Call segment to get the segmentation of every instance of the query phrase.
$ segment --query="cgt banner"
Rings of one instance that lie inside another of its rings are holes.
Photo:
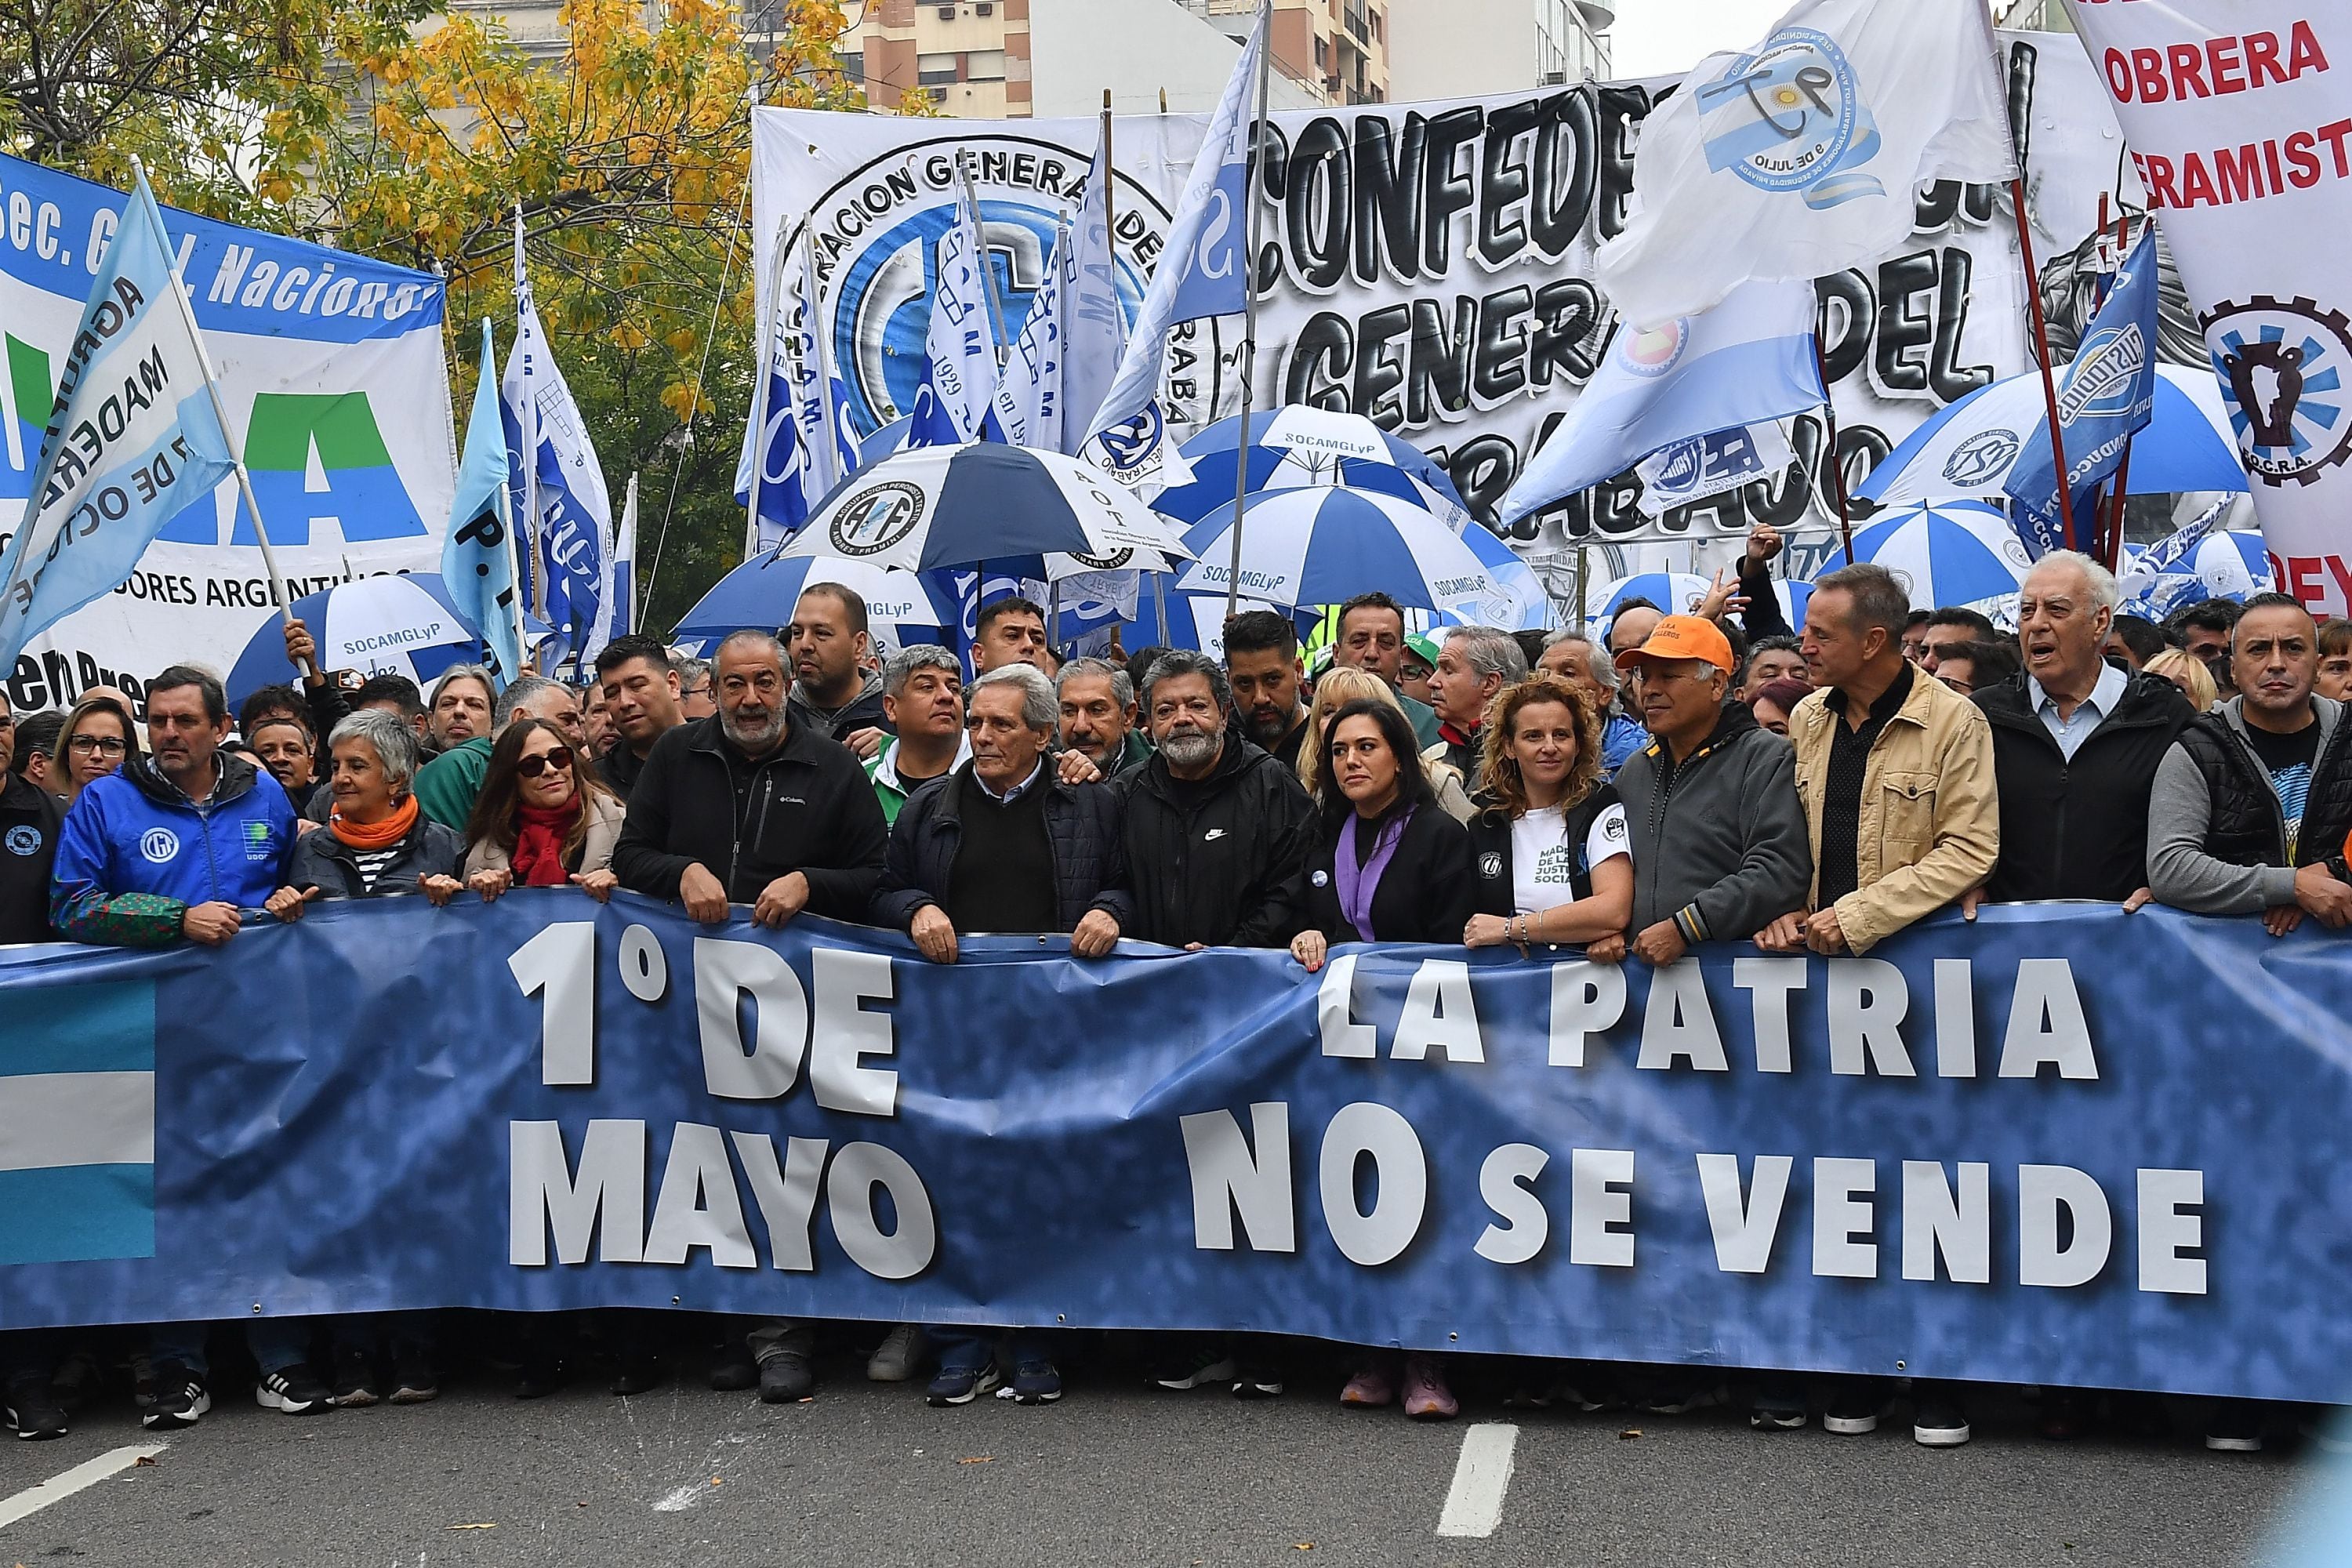
[[[2352,1107],[2352,961],[2328,933],[2079,905],[1992,907],[1973,927],[1941,919],[1859,959],[1769,958],[1727,946],[1664,970],[1437,948],[1351,948],[1314,978],[1276,952],[1137,950],[1079,963],[1058,939],[974,939],[953,967],[927,964],[899,938],[804,920],[779,934],[550,889],[437,911],[416,900],[320,905],[296,927],[254,926],[219,952],[14,949],[0,959],[0,1328],[417,1309],[642,1307],[883,1321],[1272,1331],[1433,1350],[2103,1386],[2339,1403],[2352,1401],[2352,1184],[2340,1148]]]
[[[440,279],[366,258],[165,209],[165,222],[290,593],[299,596],[362,574],[436,568],[452,496],[455,458],[441,332],[445,293]],[[124,584],[51,627],[1,677],[16,710],[68,705],[90,684],[117,684],[139,701],[145,681],[166,664],[189,659],[226,671],[274,607],[255,533],[230,479],[168,521]],[[13,158],[0,162],[0,541],[19,525],[66,354],[126,198],[122,193]]]
[[[1363,413],[1443,463],[1481,521],[1494,525],[1496,504],[1599,365],[1613,315],[1591,275],[1594,247],[1619,229],[1631,191],[1633,148],[1656,84],[1587,84],[1486,100],[1276,112],[1265,188],[1256,406],[1302,403]],[[1018,331],[1064,214],[1096,151],[1097,121],[937,121],[755,110],[754,228],[763,246],[815,226],[823,322],[849,392],[849,422],[863,436],[908,410],[923,362],[928,253],[951,212],[959,151],[971,168],[1009,331]],[[2028,368],[2022,273],[2005,191],[1943,184],[1918,192],[1911,239],[1874,265],[1819,280],[1824,351],[1849,480],[1854,484],[1923,419],[1971,390]],[[2090,318],[2102,196],[2137,209],[2140,200],[2091,65],[2073,37],[2010,32],[2000,37],[2032,199],[2045,300],[2062,354]],[[1769,475],[1646,518],[1631,474],[1513,524],[1509,537],[1561,597],[1574,593],[1576,545],[1738,538],[1755,521],[1833,533],[1822,419],[1810,413],[1782,423],[1792,457]],[[1122,117],[1113,127],[1120,289],[1133,315],[1203,130],[1202,117]],[[1179,326],[1171,342],[1165,404],[1177,441],[1239,406],[1235,318]],[[2192,324],[2165,344],[2198,355]],[[2032,432],[1987,433],[2014,444]]]
[[[2324,617],[2352,613],[2352,470],[2346,381],[2352,369],[2352,275],[2339,237],[2352,223],[2352,12],[2312,0],[2078,0],[2074,10],[2131,146],[2132,162],[2174,257],[2226,397],[2280,586]]]

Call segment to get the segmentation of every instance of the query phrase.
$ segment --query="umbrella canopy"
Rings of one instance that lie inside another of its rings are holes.
[[[858,595],[866,603],[870,632],[883,656],[908,644],[942,640],[944,629],[957,625],[956,606],[940,603],[924,579],[912,573],[875,566],[872,563],[823,555],[786,558],[773,552],[743,563],[720,579],[681,619],[674,635],[678,641],[716,639],[745,627],[772,631],[789,623],[799,595],[810,583],[836,583]]]
[[[2242,602],[2255,593],[2272,591],[2276,579],[2263,536],[2255,531],[2217,531],[2198,541],[2184,556],[2160,570],[2151,570],[2139,563],[2148,548],[2126,546],[2120,576],[2126,599],[2126,610],[2159,620],[2189,605],[2212,597]]]
[[[2033,444],[2048,440],[2041,375],[2036,372],[1996,382],[1955,402],[1927,419],[1885,458],[1854,494],[1860,500],[1893,506],[1999,495],[2021,455]],[[2242,491],[2249,488],[2220,385],[2208,368],[2160,365],[2152,422],[2134,438],[2127,482],[2129,494],[2141,495],[2194,491]]]
[[[1905,585],[1914,609],[1981,605],[2015,596],[2032,558],[2005,516],[1996,509],[1979,502],[1961,501],[1948,504],[1917,506],[1893,510],[1853,531],[1853,560],[1885,566]],[[1850,563],[1841,548],[1825,558],[1815,578]]]
[[[404,676],[425,688],[452,665],[479,661],[480,639],[464,624],[438,574],[419,573],[363,577],[296,600],[292,610],[312,634],[323,669]],[[280,616],[268,612],[234,664],[225,686],[233,705],[264,686],[295,681],[299,674],[285,657]],[[526,616],[526,637],[548,635],[551,628]]]
[[[1166,489],[1151,501],[1154,509],[1190,525],[1234,498],[1237,467],[1246,462],[1249,491],[1335,485],[1389,494],[1420,506],[1458,532],[1470,519],[1465,505],[1448,476],[1429,457],[1360,416],[1293,405],[1251,416],[1251,438],[1246,447],[1239,443],[1240,416],[1216,421],[1181,447],[1192,481]]]
[[[1128,568],[1165,570],[1170,557],[1191,558],[1171,526],[1092,465],[1057,453],[991,442],[904,451],[858,472],[825,498],[782,554],[785,559],[827,555],[908,571],[983,563],[996,571],[1047,581],[1089,572]]]
[[[1373,589],[1388,592],[1399,604],[1433,610],[1465,610],[1499,593],[1496,584],[1470,545],[1423,510],[1391,496],[1336,486],[1267,492],[1249,500],[1242,533],[1241,584],[1248,595],[1288,606],[1336,604]],[[1223,593],[1227,585],[1233,549],[1234,505],[1230,501],[1186,532],[1186,552],[1199,563],[1180,581],[1180,591]]]
[[[1688,614],[1706,595],[1711,585],[1709,579],[1694,574],[1650,572],[1588,584],[1585,598],[1587,622],[1612,619],[1622,603],[1633,598],[1645,598],[1667,614]]]

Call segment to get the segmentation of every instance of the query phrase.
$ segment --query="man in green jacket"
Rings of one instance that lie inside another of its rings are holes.
[[[950,651],[938,645],[917,645],[901,648],[886,662],[882,681],[884,713],[897,732],[864,767],[887,821],[894,825],[900,806],[916,787],[961,765],[970,756],[965,736],[961,664]]]

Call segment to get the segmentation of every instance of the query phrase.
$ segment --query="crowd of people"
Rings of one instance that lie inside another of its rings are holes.
[[[604,648],[584,691],[530,675],[500,688],[477,665],[446,670],[427,695],[397,675],[267,688],[230,711],[219,679],[187,665],[161,671],[142,696],[92,689],[70,710],[1,721],[0,939],[154,946],[230,943],[256,911],[291,921],[320,899],[499,897],[518,885],[674,900],[694,920],[782,926],[803,912],[904,931],[925,960],[951,964],[971,933],[1064,933],[1081,962],[1120,942],[1284,948],[1309,973],[1339,943],[1405,941],[1662,966],[1708,942],[1773,952],[1862,953],[1926,916],[1989,900],[2084,900],[2259,919],[2270,933],[2352,922],[2352,726],[2338,721],[2352,673],[2352,629],[2274,594],[2198,605],[2163,626],[2120,614],[2114,576],[2084,554],[2045,554],[2021,584],[2011,636],[1969,606],[1918,611],[1889,572],[1856,564],[1817,580],[1799,633],[1771,593],[1779,535],[1758,528],[1737,567],[1685,614],[1634,600],[1618,606],[1604,636],[1457,626],[1428,638],[1378,592],[1342,605],[1327,658],[1311,670],[1288,616],[1256,611],[1226,622],[1221,659],[1177,647],[1060,660],[1035,603],[1004,597],[982,609],[969,660],[936,645],[877,655],[862,599],[836,584],[810,584],[781,632],[737,631],[703,664],[635,634]],[[247,1323],[259,1404],[289,1414],[435,1396],[441,1335],[408,1318]],[[927,1379],[932,1403],[1060,1397],[1055,1337],[1025,1324],[992,1331],[897,1326],[867,1361],[875,1380]],[[814,1323],[772,1320],[720,1325],[710,1384],[793,1401],[814,1387]],[[0,1335],[8,1420],[23,1437],[61,1434],[83,1359],[71,1334]],[[1706,1396],[1685,1372],[1514,1367],[1514,1399],[1680,1411]],[[146,1426],[193,1426],[213,1398],[204,1325],[158,1327],[134,1356]],[[1869,1432],[1898,1395],[1870,1379],[1813,1388],[1764,1373],[1744,1395],[1756,1427]],[[1342,1401],[1440,1419],[1459,1410],[1445,1358],[1364,1352],[1348,1370]],[[1255,1341],[1181,1345],[1154,1382],[1260,1398],[1283,1392],[1285,1348]],[[519,1333],[517,1392],[546,1393],[581,1359],[581,1325],[551,1320]],[[584,1329],[614,1358],[616,1392],[647,1388],[664,1373],[646,1324],[608,1313]],[[1969,1440],[1962,1388],[1921,1383],[1909,1391],[1913,1436],[1934,1447]],[[2264,1412],[2225,1402],[2206,1417],[2210,1447],[2258,1447]],[[2082,1430],[2099,1400],[2048,1389],[2040,1421],[2053,1438]],[[286,635],[298,668],[316,654],[299,622]]]

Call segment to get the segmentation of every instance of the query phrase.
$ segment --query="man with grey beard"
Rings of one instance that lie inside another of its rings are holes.
[[[1313,812],[1306,792],[1289,769],[1229,728],[1234,702],[1224,670],[1197,651],[1171,650],[1155,661],[1145,677],[1139,705],[1156,750],[1150,761],[1121,774],[1111,785],[1124,803],[1123,837],[1139,910],[1124,935],[1171,946],[1283,946],[1297,930]]]

